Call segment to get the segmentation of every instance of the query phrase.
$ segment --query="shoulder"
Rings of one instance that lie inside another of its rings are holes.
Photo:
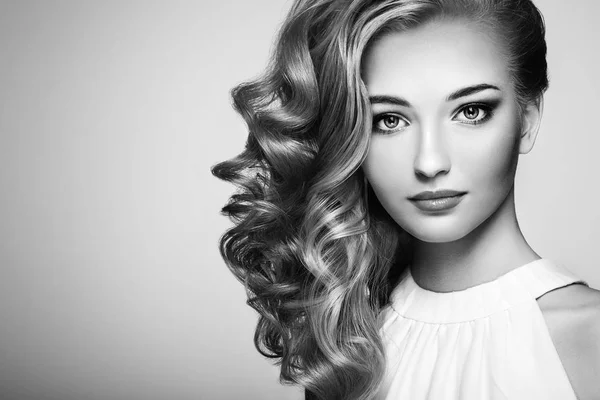
[[[537,300],[546,321],[550,334],[560,358],[579,400],[600,400],[600,394],[598,388],[598,378],[600,374],[600,291],[581,284],[573,284],[548,292]]]

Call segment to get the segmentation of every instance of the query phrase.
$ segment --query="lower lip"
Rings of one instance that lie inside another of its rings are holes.
[[[424,211],[441,211],[453,208],[464,198],[464,193],[456,196],[439,198],[426,200],[411,200],[416,207]]]

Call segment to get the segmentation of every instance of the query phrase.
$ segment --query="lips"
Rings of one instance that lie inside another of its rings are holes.
[[[453,208],[461,202],[466,192],[461,192],[450,190],[439,190],[434,192],[430,191],[422,192],[408,199],[416,206],[416,207],[425,212],[435,215],[439,214],[440,212],[444,212]]]
[[[448,190],[444,189],[445,190],[431,191],[425,191],[418,194],[408,199],[413,200],[430,200],[443,198],[459,196],[464,194],[467,192],[461,192],[452,190]]]

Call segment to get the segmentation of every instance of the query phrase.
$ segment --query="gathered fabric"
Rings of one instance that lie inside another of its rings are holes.
[[[444,400],[529,400],[533,399],[556,400],[577,400],[576,396],[551,338],[537,299],[549,291],[575,283],[589,285],[566,268],[548,259],[539,259],[514,269],[492,281],[459,291],[440,293],[420,288],[414,280],[410,268],[406,268],[400,281],[392,293],[389,304],[382,310],[384,321],[381,331],[387,359],[387,372],[377,399]]]

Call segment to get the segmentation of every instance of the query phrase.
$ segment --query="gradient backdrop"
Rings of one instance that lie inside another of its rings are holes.
[[[256,75],[265,66],[273,35],[291,2],[280,0],[156,1],[0,1],[0,399],[81,400],[301,399],[301,391],[277,384],[278,370],[253,349],[252,338],[256,315],[245,303],[244,289],[229,273],[217,252],[217,239],[230,223],[217,213],[234,188],[211,177],[208,167],[241,151],[246,136],[244,124],[230,108],[228,90],[238,82]],[[547,22],[551,87],[547,94],[543,127],[534,151],[521,159],[516,195],[520,221],[527,238],[539,254],[561,262],[599,288],[600,268],[596,251],[600,245],[600,131],[597,119],[600,102],[598,0],[537,0]]]

